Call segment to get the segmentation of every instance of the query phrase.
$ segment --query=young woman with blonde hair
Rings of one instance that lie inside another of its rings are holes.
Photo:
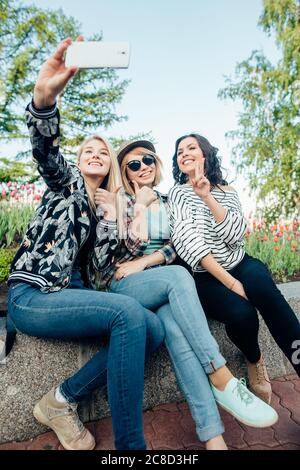
[[[130,297],[101,292],[83,288],[94,286],[94,271],[104,269],[118,240],[115,202],[120,184],[120,175],[115,155],[108,143],[101,136],[93,136],[84,141],[78,152],[77,165],[68,164],[59,151],[59,113],[56,107],[56,98],[77,70],[73,68],[65,68],[64,53],[72,41],[67,38],[42,67],[35,86],[33,100],[26,109],[26,117],[31,139],[33,155],[40,173],[47,185],[47,189],[12,264],[8,302],[9,316],[19,331],[32,336],[67,340],[105,335],[109,337],[109,343],[104,347],[76,373],[48,392],[34,407],[34,416],[38,421],[54,430],[65,449],[74,450],[89,450],[95,447],[94,437],[79,419],[76,410],[78,402],[102,385],[108,383],[108,397],[111,410],[116,449],[123,450],[146,449],[143,428],[143,394],[145,349],[148,354],[160,344],[164,336],[164,329],[159,319]],[[95,212],[94,195],[97,190],[100,201],[101,212],[99,218]]]

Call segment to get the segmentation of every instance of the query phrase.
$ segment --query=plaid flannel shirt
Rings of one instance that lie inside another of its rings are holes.
[[[100,288],[104,288],[108,287],[113,277],[116,270],[115,264],[133,260],[138,257],[142,257],[148,245],[149,241],[145,241],[134,235],[131,229],[134,218],[134,213],[135,197],[125,193],[124,199],[126,206],[125,206],[123,222],[124,231],[123,238],[116,249],[112,262],[107,268],[101,271],[100,280]],[[168,239],[160,250],[156,250],[164,256],[166,265],[173,263],[176,257],[176,253],[173,247],[172,240]],[[161,194],[157,191],[155,191],[159,199],[164,204],[167,211],[168,211],[168,207],[167,196]]]

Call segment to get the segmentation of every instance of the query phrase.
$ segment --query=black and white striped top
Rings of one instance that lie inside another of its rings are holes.
[[[243,258],[245,253],[244,248],[244,235],[247,227],[247,223],[241,211],[241,205],[237,193],[233,190],[229,190],[223,191],[217,188],[210,191],[214,197],[227,211],[224,220],[216,224],[213,214],[200,197],[195,194],[191,185],[187,184],[181,185],[177,184],[169,191],[169,206],[171,235],[174,246],[178,254],[194,271],[201,272],[206,271],[200,264],[201,259],[210,253],[215,259],[224,269],[229,270],[236,266]]]

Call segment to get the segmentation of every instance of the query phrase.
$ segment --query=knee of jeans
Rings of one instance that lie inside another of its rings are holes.
[[[176,265],[172,266],[168,266],[168,268],[170,276],[170,281],[172,286],[180,287],[184,287],[186,288],[190,285],[194,285],[194,280],[193,278],[186,268],[185,268],[181,266]]]
[[[145,310],[139,302],[134,299],[124,295],[120,295],[120,303],[119,307],[116,311],[115,320],[120,321],[125,324],[130,328],[141,327],[146,331],[146,325]]]

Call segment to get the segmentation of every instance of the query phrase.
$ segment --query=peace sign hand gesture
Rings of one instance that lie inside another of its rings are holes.
[[[204,199],[208,197],[210,193],[210,183],[208,179],[204,176],[204,166],[205,158],[201,158],[201,160],[195,162],[195,176],[192,180],[191,178],[192,187],[194,191],[200,198]]]

